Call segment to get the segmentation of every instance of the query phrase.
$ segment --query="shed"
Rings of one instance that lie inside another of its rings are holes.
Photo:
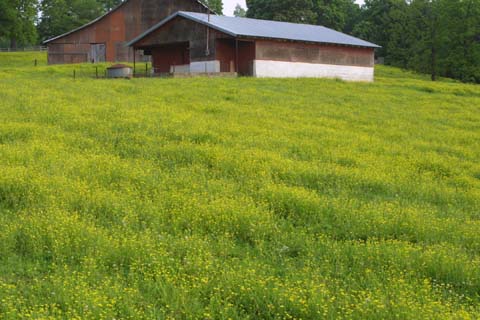
[[[76,29],[44,41],[48,49],[48,64],[55,64],[93,62],[114,62],[118,61],[125,62],[134,61],[133,50],[129,49],[126,43],[175,12],[182,10],[207,13],[208,8],[198,0],[126,0],[104,15]],[[142,59],[141,51],[137,51],[137,59]]]
[[[176,72],[201,73],[206,72],[237,72],[238,74],[257,77],[326,77],[357,81],[374,81],[374,51],[377,45],[322,26],[233,17],[219,16],[192,12],[178,11],[155,25],[128,43],[135,51],[140,50],[152,57],[152,69],[158,74]]]

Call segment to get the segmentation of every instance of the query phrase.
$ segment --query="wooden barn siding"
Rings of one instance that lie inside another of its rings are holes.
[[[190,61],[206,61],[215,60],[215,38],[217,37],[218,33],[211,29],[210,30],[209,48],[210,53],[207,57],[206,53],[207,27],[203,25],[181,17],[177,17],[170,21],[134,45],[138,48],[143,48],[163,46],[169,44],[188,42],[190,43]]]
[[[217,38],[215,42],[216,43],[215,48],[216,56],[216,60],[220,61],[220,72],[232,72],[236,71],[235,68],[235,63],[236,59],[235,52],[235,40],[226,38]]]
[[[163,46],[165,47],[157,47],[152,50],[152,65],[155,73],[167,73],[171,72],[170,67],[173,66],[186,65],[190,63],[188,48],[188,43],[178,43],[178,44]]]
[[[254,41],[238,41],[238,72],[240,75],[251,76],[253,75],[253,62],[256,56],[256,46]]]
[[[133,61],[133,51],[124,45],[129,41],[141,33],[168,16],[173,13],[180,10],[200,12],[206,12],[206,9],[195,0],[129,0],[116,10],[110,13],[92,25],[61,38],[47,44],[48,48],[48,62],[52,64],[86,62],[90,51],[90,44],[95,43],[106,43],[106,57],[107,61]]]
[[[351,66],[374,67],[374,49],[370,48],[351,47],[322,44],[312,44],[306,43],[266,40],[256,40],[255,60],[262,60],[314,63]]]

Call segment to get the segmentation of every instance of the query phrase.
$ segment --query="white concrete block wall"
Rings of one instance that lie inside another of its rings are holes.
[[[179,65],[171,66],[170,68],[170,72],[173,73],[190,73],[190,64],[186,64],[188,65]]]
[[[372,82],[374,79],[374,67],[345,66],[341,65],[320,64],[293,62],[262,60],[254,60],[253,67],[254,76],[258,77],[291,78],[308,77],[333,78],[337,78],[348,81],[363,81]]]
[[[209,73],[220,72],[220,61],[216,60],[212,60],[214,61],[209,61],[191,62],[190,65],[190,72],[193,73],[203,73],[207,72]]]

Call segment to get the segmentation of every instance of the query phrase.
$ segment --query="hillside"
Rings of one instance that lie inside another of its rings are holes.
[[[46,67],[44,54],[0,54],[0,319],[38,318],[91,319],[340,319],[479,319],[480,313],[480,87],[448,81],[432,83],[425,77],[379,66],[374,84],[312,79],[168,79],[94,80],[94,65]],[[40,66],[32,66],[36,57]]]

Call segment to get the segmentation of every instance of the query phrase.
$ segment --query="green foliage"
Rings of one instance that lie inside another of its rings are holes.
[[[37,39],[37,32],[35,27],[35,23],[37,18],[37,0],[0,0],[0,38],[9,39],[9,47],[16,48],[20,45],[21,46],[35,44]]]
[[[429,76],[378,66],[374,84],[314,79],[168,79],[94,80],[92,64],[56,66],[31,66],[38,54],[0,54],[0,142],[0,318],[13,319],[292,319],[476,319],[480,317],[480,190],[480,111],[480,88],[451,81],[428,82]],[[73,67],[79,72],[76,81],[71,76]]]
[[[337,30],[347,32],[351,32],[353,28],[358,22],[360,14],[360,7],[356,4],[354,0],[315,0],[314,10],[316,15],[316,23]]]
[[[246,10],[239,4],[237,4],[235,8],[233,13],[235,17],[246,17]]]
[[[221,15],[223,12],[223,4],[222,0],[200,0],[204,3],[213,11],[216,13]]]
[[[103,14],[106,10],[102,3],[96,0],[42,0],[41,7],[42,14],[38,28],[42,40],[45,40],[72,30],[87,23]]]
[[[350,32],[356,23],[360,13],[360,9],[354,0],[294,0],[247,0],[248,11],[247,14],[249,17],[256,18],[292,22],[318,24],[341,31]]]
[[[313,4],[312,0],[294,0],[296,1],[288,0],[247,0],[246,2],[248,7],[247,16],[252,18],[281,21],[285,21],[299,23],[314,23],[315,19],[315,15],[313,9]]]

